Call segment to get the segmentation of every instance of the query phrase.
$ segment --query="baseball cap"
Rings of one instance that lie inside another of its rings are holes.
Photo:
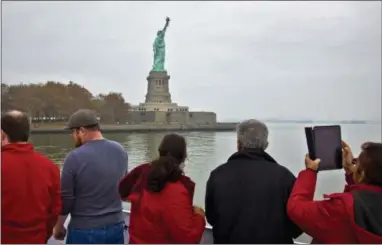
[[[92,110],[88,109],[80,109],[72,114],[68,121],[67,126],[66,125],[65,129],[72,129],[89,126],[98,125],[99,123],[96,113]]]

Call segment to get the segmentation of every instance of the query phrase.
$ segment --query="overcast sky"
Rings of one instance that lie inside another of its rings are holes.
[[[191,110],[216,111],[219,120],[259,118],[365,119],[381,120],[381,2],[158,2],[2,2],[2,68],[3,82],[9,83],[55,81],[67,82],[71,80],[85,86],[93,93],[122,92],[126,100],[134,104],[144,101],[147,85],[146,78],[152,66],[152,46],[157,30],[164,27],[166,15],[172,18],[166,36],[166,68],[171,76],[170,85],[173,101],[181,105],[189,106]]]

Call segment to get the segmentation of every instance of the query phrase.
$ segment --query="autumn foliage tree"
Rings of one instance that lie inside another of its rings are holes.
[[[10,85],[3,83],[1,85],[1,112],[13,109],[21,110],[28,113],[34,122],[59,121],[66,121],[72,113],[81,108],[87,108],[95,110],[99,115],[102,122],[111,123],[123,123],[127,121],[127,113],[129,106],[125,101],[121,93],[112,92],[107,94],[102,94],[95,96],[85,88],[73,82],[67,84],[51,81],[45,83],[33,84],[34,83]]]
[[[126,122],[127,120],[127,113],[129,108],[129,104],[125,102],[125,101],[121,93],[111,92],[107,94],[100,94],[95,98],[91,101],[97,110],[102,116],[104,118],[104,122],[111,123],[117,123]]]

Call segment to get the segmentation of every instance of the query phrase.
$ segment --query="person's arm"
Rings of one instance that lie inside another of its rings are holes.
[[[139,166],[130,171],[129,173],[122,178],[119,184],[119,186],[118,188],[120,196],[122,200],[126,201],[126,199],[130,194],[133,188],[140,176],[144,168],[148,167],[148,164],[143,164]]]
[[[287,227],[292,238],[296,238],[300,236],[302,234],[302,230],[291,220],[290,219],[287,214],[287,211],[285,210],[286,211],[287,219]],[[288,171],[285,176],[285,185],[287,192],[287,198],[288,196],[287,202],[292,192],[296,179],[294,175],[290,172]]]
[[[350,187],[350,186],[354,184],[353,175],[353,173],[345,173],[345,177],[346,185],[345,184],[344,192],[348,192]]]
[[[77,169],[79,164],[76,156],[72,153],[65,159],[61,176],[61,189],[62,207],[61,214],[57,222],[56,226],[64,226],[65,220],[66,222],[67,215],[71,213],[75,204],[76,199],[75,192],[75,181]]]
[[[50,193],[51,199],[51,206],[49,210],[49,215],[47,223],[47,241],[52,235],[53,229],[57,221],[61,211],[62,205],[61,195],[60,178],[60,171],[58,167],[52,162],[52,183],[53,181],[52,189]]]
[[[128,173],[128,159],[129,161],[128,155],[126,151],[124,151],[125,155],[124,154],[126,162],[126,167],[124,175],[127,175]]]
[[[351,185],[355,184],[353,177],[353,172],[356,165],[356,163],[357,159],[355,158],[354,157],[351,164],[343,164],[345,172],[345,180],[347,185],[345,185],[344,192],[348,192]]]
[[[214,210],[215,210],[214,204],[214,200],[213,185],[212,174],[210,174],[210,176],[208,180],[207,181],[206,187],[205,202],[205,210],[207,222],[212,226],[214,226],[215,222],[215,214]]]
[[[172,238],[174,243],[187,244],[196,244],[200,243],[205,227],[205,218],[201,215],[194,212],[193,209],[188,191],[184,187],[182,188],[177,186],[168,190],[168,195],[163,195],[164,209],[163,217],[164,223],[167,227],[169,231],[169,234]]]
[[[334,237],[338,236],[337,231],[334,227],[344,227],[346,224],[342,217],[347,217],[346,211],[341,201],[335,198],[321,201],[313,201],[317,177],[317,172],[308,169],[300,172],[298,177],[295,182],[292,192],[288,201],[287,212],[290,219],[306,233],[314,238],[322,241],[325,237],[327,241],[330,237]]]
[[[347,192],[349,187],[348,185],[352,185],[354,184],[353,175],[354,170],[357,162],[357,158],[354,158],[354,156],[350,147],[345,141],[342,141],[342,162],[343,168],[345,172],[345,178],[347,185],[348,186],[345,186],[344,192]]]

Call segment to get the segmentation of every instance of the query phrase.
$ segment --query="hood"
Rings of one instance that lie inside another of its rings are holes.
[[[6,145],[5,145],[1,147],[1,151],[4,152],[33,152],[34,148],[32,144],[28,143],[11,143]]]
[[[377,243],[382,244],[382,188],[374,186],[368,186],[372,188],[352,191],[352,195],[354,200],[354,221],[353,226],[358,243],[365,244],[373,244]]]

